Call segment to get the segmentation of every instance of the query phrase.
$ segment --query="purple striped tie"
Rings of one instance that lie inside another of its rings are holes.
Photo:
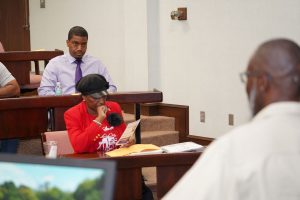
[[[77,65],[75,75],[75,85],[82,77],[82,71],[80,66],[82,62],[82,60],[80,59],[76,59],[75,62]]]

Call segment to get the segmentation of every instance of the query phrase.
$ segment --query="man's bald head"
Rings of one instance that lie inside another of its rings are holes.
[[[300,47],[294,42],[290,40],[284,39],[277,39],[271,40],[266,42],[259,46],[251,60],[251,62],[257,63],[261,68],[259,69],[268,72],[272,76],[276,77],[284,75],[294,70],[300,70]]]
[[[286,39],[275,39],[266,42],[260,45],[250,60],[247,71],[251,74],[255,74],[253,77],[249,76],[249,79],[247,83],[247,91],[249,99],[254,90],[255,95],[255,99],[250,103],[254,104],[253,113],[255,114],[270,103],[282,101],[298,101],[300,96],[300,47],[293,41]]]

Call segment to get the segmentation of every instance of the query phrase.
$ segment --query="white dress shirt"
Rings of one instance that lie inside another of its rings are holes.
[[[2,63],[0,61],[0,87],[4,87],[7,83],[15,79],[12,75]]]
[[[236,128],[211,144],[204,153],[184,176],[171,190],[163,199],[168,200],[194,199],[201,200],[291,200],[300,199],[300,104],[297,102],[282,102],[280,103],[274,103],[266,107],[255,116],[252,121],[245,125]]]
[[[71,94],[75,93],[75,73],[77,64],[75,62],[75,58],[68,53],[63,55],[56,57],[50,60],[45,69],[42,78],[40,85],[38,89],[38,93],[40,96],[53,95],[55,94],[55,87],[57,82],[60,82],[62,87],[62,93],[63,95],[67,94]],[[89,55],[85,54],[82,59],[81,68],[82,72],[82,76],[88,75],[93,73],[103,75],[109,83],[109,87],[108,91],[115,92],[117,89],[110,76],[107,69],[101,61]]]

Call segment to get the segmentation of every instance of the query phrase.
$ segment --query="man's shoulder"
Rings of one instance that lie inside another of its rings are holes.
[[[52,65],[56,65],[58,63],[63,63],[68,61],[68,59],[66,55],[61,55],[57,56],[53,58],[50,60],[49,61],[48,65],[46,66]]]
[[[89,54],[85,54],[83,57],[83,59],[94,60],[99,60],[100,62],[100,59],[94,56]]]
[[[85,54],[83,58],[84,63],[85,62],[92,63],[96,63],[102,65],[103,65],[102,61],[97,57],[93,56],[89,54]]]
[[[64,55],[60,55],[55,57],[51,59],[47,65],[46,70],[49,66],[49,68],[55,68],[67,65],[71,62],[70,61],[67,55],[65,53]]]
[[[63,60],[67,58],[66,54],[62,54],[64,55],[60,55],[55,57],[50,60],[50,61],[54,61]]]
[[[67,54],[64,54],[62,55],[57,56],[53,58],[48,62],[59,62],[68,60],[67,56],[65,55]]]

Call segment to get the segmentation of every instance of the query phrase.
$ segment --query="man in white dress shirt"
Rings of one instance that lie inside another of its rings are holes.
[[[18,97],[20,94],[20,88],[17,81],[16,80],[3,64],[0,61],[0,98]],[[0,140],[0,152],[11,153],[16,153],[19,144],[19,140],[17,139],[3,139],[5,140]]]
[[[3,64],[0,61],[0,98],[16,97],[20,96],[20,88],[17,81],[16,80]]]
[[[265,42],[259,47],[250,60],[247,71],[241,74],[242,79],[246,84],[246,89],[254,118],[248,123],[234,129],[212,143],[194,165],[163,199],[168,200],[184,199],[215,200],[260,200],[264,199],[273,200],[289,200],[300,199],[300,105],[299,101],[300,93],[300,47],[292,41],[285,39],[276,39]]]
[[[66,41],[69,51],[69,52],[63,55],[51,59],[47,65],[43,74],[38,93],[41,96],[51,95],[55,95],[55,87],[58,81],[60,82],[62,87],[62,94],[71,94],[75,93],[75,85],[78,80],[76,80],[76,71],[78,66],[77,62],[80,61],[80,72],[82,77],[89,74],[99,74],[105,77],[109,84],[108,92],[116,92],[117,88],[111,78],[106,67],[104,65],[100,60],[90,55],[86,54],[88,39],[88,34],[84,27],[76,26],[71,28],[68,34],[68,40]]]

